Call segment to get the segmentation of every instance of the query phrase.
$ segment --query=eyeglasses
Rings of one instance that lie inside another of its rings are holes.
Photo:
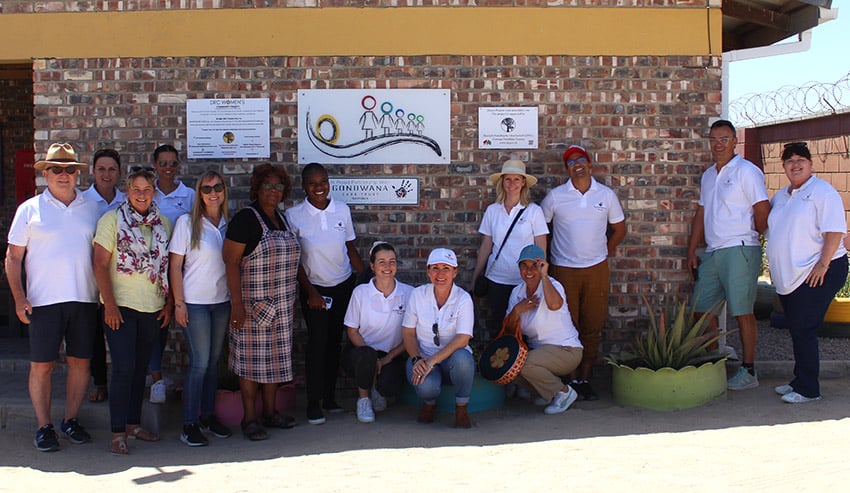
[[[433,341],[436,346],[440,346],[440,340],[438,324],[435,322],[432,326],[432,331],[434,335]]]
[[[76,166],[60,167],[62,166],[54,166],[47,168],[55,175],[60,175],[63,173],[70,175],[76,174],[78,170]]]
[[[199,189],[202,194],[209,194],[214,191],[218,193],[224,191],[224,186],[222,183],[218,183],[210,187],[209,185],[200,186]]]
[[[573,166],[577,164],[583,164],[588,163],[588,159],[584,157],[580,157],[576,159],[567,160],[565,164],[569,167]]]
[[[722,137],[718,138],[709,138],[708,140],[711,145],[717,144],[718,143],[723,145],[727,145],[733,138],[734,137]]]
[[[268,182],[264,182],[260,185],[262,190],[271,191],[273,190],[279,192],[283,192],[285,188],[286,187],[282,184],[278,183],[277,184]]]
[[[171,161],[157,161],[156,163],[158,166],[163,167],[175,168],[179,167],[179,161],[175,160]]]

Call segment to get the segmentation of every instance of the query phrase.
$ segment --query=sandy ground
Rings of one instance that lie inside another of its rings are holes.
[[[823,380],[823,401],[801,405],[783,404],[771,389],[782,380],[763,381],[759,389],[729,394],[697,409],[674,412],[661,412],[615,406],[607,388],[600,388],[601,401],[579,403],[562,415],[546,416],[530,402],[511,401],[501,409],[473,414],[473,430],[451,429],[452,415],[440,415],[434,425],[415,424],[415,407],[392,406],[372,424],[359,424],[352,412],[329,416],[327,425],[307,426],[299,406],[299,426],[292,430],[273,430],[269,441],[252,443],[238,435],[226,440],[211,439],[211,446],[192,449],[179,442],[179,402],[171,403],[159,444],[130,442],[131,456],[114,457],[107,453],[108,428],[91,428],[96,442],[75,447],[62,440],[63,450],[52,454],[38,453],[32,446],[32,428],[20,423],[0,432],[0,491],[32,491],[44,489],[122,491],[144,486],[146,491],[223,492],[252,491],[534,491],[578,489],[585,491],[847,491],[850,469],[846,464],[850,431],[850,387],[846,378]],[[353,409],[353,399],[342,403]]]

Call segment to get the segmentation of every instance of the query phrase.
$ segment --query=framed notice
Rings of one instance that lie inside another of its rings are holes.
[[[187,99],[187,154],[189,159],[224,158],[270,158],[269,98],[228,99]]]
[[[303,164],[314,162],[325,164],[446,164],[450,162],[450,91],[446,89],[331,89],[327,90],[298,90],[298,163]]]
[[[358,177],[356,178],[329,178],[331,197],[352,205],[419,205],[419,178],[394,178]]]
[[[479,149],[538,149],[538,107],[532,107],[479,107]]]

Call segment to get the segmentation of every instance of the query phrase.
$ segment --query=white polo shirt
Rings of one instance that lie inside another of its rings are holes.
[[[96,202],[101,212],[101,215],[108,211],[117,209],[122,203],[126,201],[126,194],[116,187],[115,192],[116,194],[112,202],[107,202],[104,197],[101,196],[93,184],[89,188],[82,192],[83,196],[88,200]]]
[[[844,205],[838,192],[828,183],[812,175],[799,189],[789,192],[789,185],[776,192],[771,201],[772,208],[768,217],[767,246],[766,250],[772,279],[778,294],[789,294],[801,285],[819,260],[824,242],[823,234],[831,232],[847,233]],[[841,241],[831,260],[848,254]]]
[[[182,215],[190,212],[195,198],[195,194],[194,190],[184,185],[181,181],[177,181],[177,188],[169,194],[165,194],[159,189],[157,180],[153,201],[155,201],[159,209],[160,214],[168,218],[171,224],[176,224],[177,219]]]
[[[409,328],[415,328],[420,352],[423,357],[427,358],[435,354],[458,334],[473,336],[474,318],[474,306],[471,296],[457,285],[453,285],[448,299],[442,308],[438,308],[433,291],[433,286],[431,283],[414,288],[409,297],[402,325]],[[437,322],[440,340],[440,347],[434,344],[434,338],[433,325]],[[471,349],[468,344],[464,349],[471,353]]]
[[[574,187],[571,180],[551,190],[544,199],[541,204],[545,220],[552,223],[551,263],[558,266],[576,268],[583,268],[593,266],[605,260],[608,254],[606,231],[609,224],[615,224],[623,221],[625,217],[619,200],[613,190],[592,178],[590,188],[583,194]]]
[[[536,236],[547,235],[549,230],[541,208],[536,203],[531,203],[526,207],[510,234],[502,249],[498,259],[494,262],[495,257],[512,223],[523,207],[518,203],[508,215],[503,204],[495,203],[487,207],[478,232],[493,239],[493,247],[487,262],[486,274],[489,279],[499,284],[516,285],[522,282],[517,265],[517,260],[521,251],[524,247],[533,243]]]
[[[332,199],[324,211],[315,207],[306,200],[284,211],[287,221],[298,238],[302,248],[301,261],[310,282],[315,285],[325,287],[333,287],[343,282],[351,276],[352,270],[346,243],[356,238],[349,207],[343,202]]]
[[[736,154],[718,173],[716,163],[706,170],[701,179],[699,205],[704,206],[704,225],[706,246],[706,252],[734,246],[759,246],[759,233],[755,230],[753,205],[759,202],[768,200],[764,176],[761,170],[752,163]]]
[[[367,283],[357,286],[353,292],[344,317],[344,326],[357,329],[366,344],[376,350],[387,352],[402,343],[402,322],[406,309],[408,297],[413,287],[396,280],[395,289],[386,297],[375,287],[374,278]]]
[[[550,310],[546,304],[544,298],[543,283],[540,282],[535,293],[539,298],[540,302],[536,310],[523,313],[520,316],[521,331],[527,338],[527,344],[532,349],[547,345],[563,346],[582,348],[578,333],[572,322],[570,313],[567,305],[565,291],[562,285],[550,276],[549,279],[564,301],[559,309],[555,311]],[[517,303],[526,300],[526,285],[524,283],[515,287],[509,296],[507,315]]]
[[[42,193],[29,199],[18,207],[8,232],[8,243],[26,248],[25,266],[27,297],[33,306],[45,306],[65,302],[77,302],[96,303],[99,298],[93,270],[93,249],[92,242],[100,212],[96,203],[85,198],[80,190],[76,190],[76,197],[67,207],[46,189]]]
[[[169,245],[169,252],[184,256],[183,277],[183,287],[185,302],[193,304],[214,304],[229,301],[229,294],[226,282],[225,267],[222,256],[222,249],[226,228],[226,223],[222,217],[218,226],[213,225],[206,217],[201,217],[202,225],[200,243],[198,249],[191,249],[191,219],[190,214],[184,214],[178,218]]]

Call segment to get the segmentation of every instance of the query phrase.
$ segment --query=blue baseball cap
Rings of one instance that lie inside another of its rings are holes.
[[[521,252],[517,262],[518,264],[525,260],[535,260],[539,258],[545,259],[545,254],[543,249],[536,245],[532,244],[523,248]]]

